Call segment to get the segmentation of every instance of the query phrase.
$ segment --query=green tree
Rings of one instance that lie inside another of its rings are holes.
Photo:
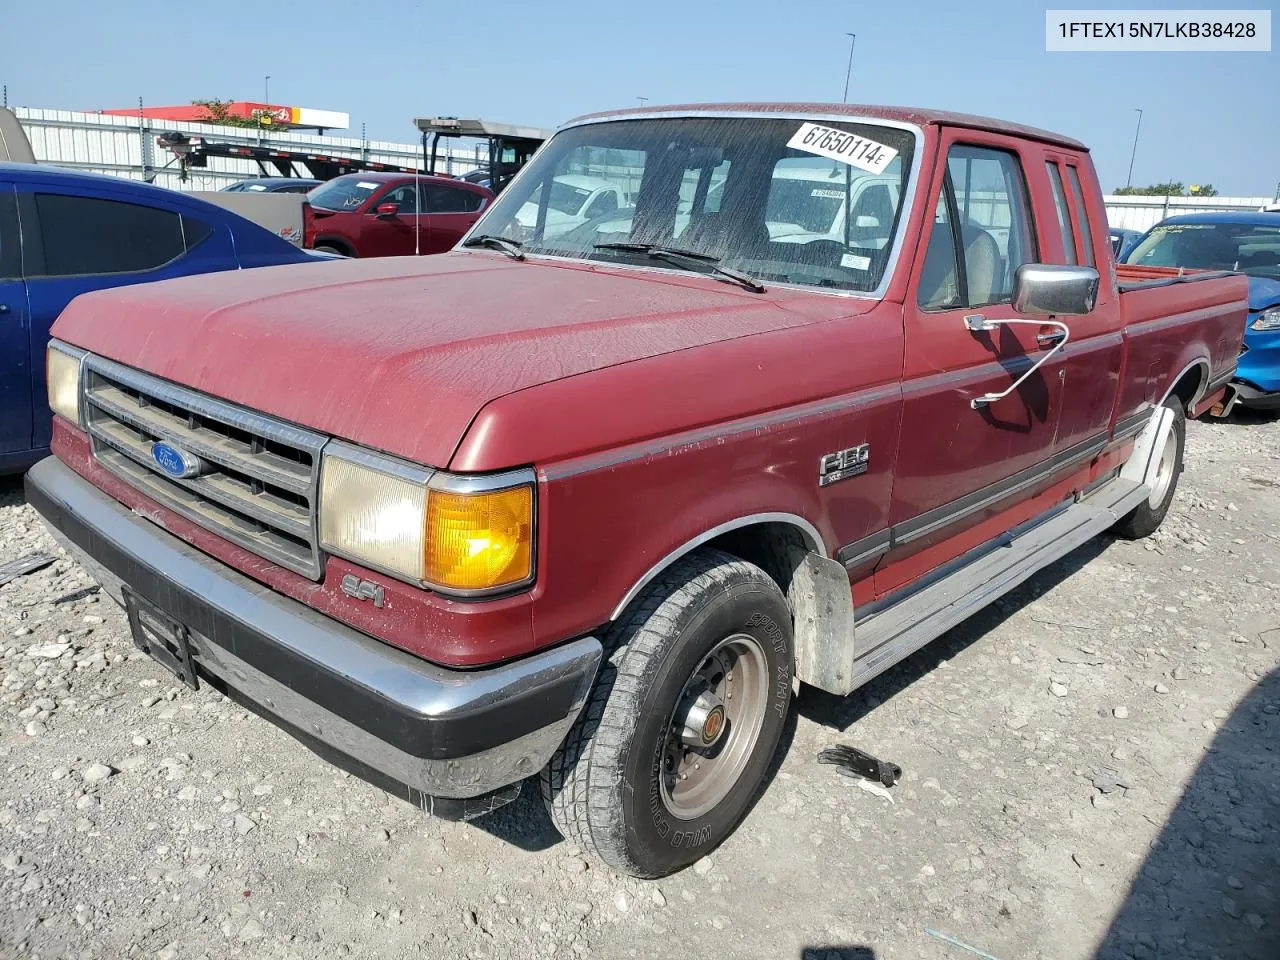
[[[1218,196],[1218,191],[1210,184],[1192,184],[1189,188],[1189,195],[1199,197],[1211,197]]]
[[[194,105],[203,107],[207,115],[204,119],[212,123],[227,126],[258,129],[263,128],[271,129],[280,127],[270,115],[264,114],[258,117],[246,118],[235,115],[229,113],[229,106],[232,101],[215,99],[197,99],[190,102]]]
[[[1180,182],[1172,182],[1159,183],[1144,187],[1133,187],[1129,186],[1117,188],[1114,192],[1115,195],[1150,196],[1184,196],[1184,184]]]

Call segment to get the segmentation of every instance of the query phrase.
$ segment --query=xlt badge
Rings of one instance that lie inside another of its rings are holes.
[[[821,457],[819,467],[819,485],[823,486],[865,473],[869,468],[869,443],[863,444],[827,454]]]

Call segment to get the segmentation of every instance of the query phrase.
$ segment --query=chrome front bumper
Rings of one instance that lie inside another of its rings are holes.
[[[587,636],[510,663],[486,669],[454,670],[434,665],[369,637],[269,589],[205,555],[101,492],[52,456],[33,467],[26,476],[27,499],[42,516],[54,537],[122,604],[122,584],[188,629],[197,674],[250,706],[339,763],[441,816],[475,816],[516,796],[519,782],[544,767],[576,719],[594,682],[603,649],[597,639]]]

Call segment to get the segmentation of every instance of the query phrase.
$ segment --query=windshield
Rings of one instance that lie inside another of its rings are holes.
[[[1125,262],[1132,265],[1198,268],[1239,271],[1251,276],[1280,280],[1280,218],[1275,226],[1225,223],[1198,223],[1172,224],[1154,227],[1126,256]]]
[[[381,184],[374,181],[363,181],[357,178],[337,178],[318,186],[308,194],[308,202],[314,207],[335,211],[351,210],[359,207],[380,188]]]
[[[898,229],[915,140],[908,130],[870,124],[779,119],[690,117],[669,119],[631,119],[585,125],[558,132],[482,218],[473,231],[521,241],[525,253],[638,264],[665,269],[638,250],[600,248],[600,244],[643,244],[665,246],[717,258],[721,264],[757,279],[871,292],[879,286]],[[598,197],[584,210],[583,203],[590,194]]]

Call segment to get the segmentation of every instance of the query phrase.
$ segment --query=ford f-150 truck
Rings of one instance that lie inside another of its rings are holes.
[[[972,116],[878,107],[764,104],[676,106],[583,117],[560,128],[451,252],[430,258],[335,262],[324,274],[287,266],[81,296],[58,320],[47,362],[55,454],[28,472],[26,493],[47,524],[126,609],[136,643],[194,688],[203,682],[242,700],[327,756],[440,816],[476,817],[511,799],[535,776],[556,827],[616,870],[643,878],[671,874],[709,852],[736,828],[764,784],[798,682],[845,696],[1073,548],[1106,531],[1142,538],[1161,524],[1180,479],[1186,417],[1210,411],[1233,374],[1248,306],[1243,275],[1115,266],[1101,194],[1086,147],[1054,133]],[[547,232],[550,186],[566,174],[637,184],[628,235],[603,242]],[[858,195],[865,177],[888,186],[878,216],[802,243],[774,240],[765,219],[808,222],[805,204]],[[829,183],[802,191],[784,175],[798,157],[829,164]],[[530,225],[520,213],[532,196],[543,198]]]

